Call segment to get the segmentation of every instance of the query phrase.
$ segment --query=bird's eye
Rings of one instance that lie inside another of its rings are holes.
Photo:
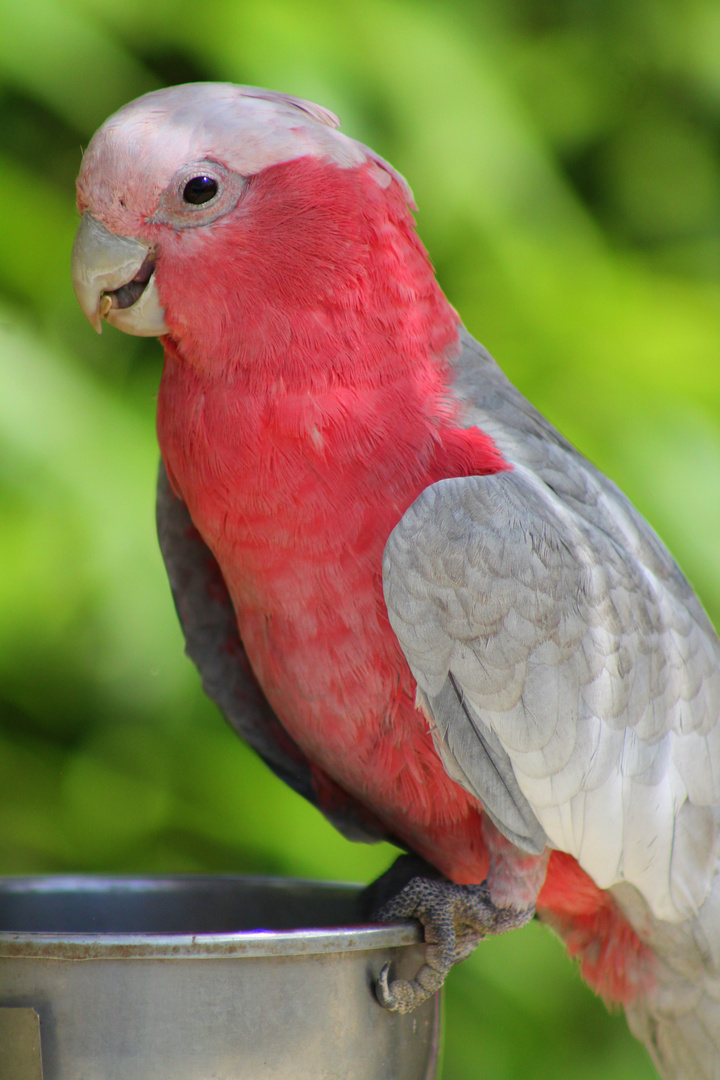
[[[217,194],[218,188],[218,184],[216,180],[209,176],[201,175],[190,179],[185,186],[183,192],[183,198],[186,203],[197,205],[209,202]]]

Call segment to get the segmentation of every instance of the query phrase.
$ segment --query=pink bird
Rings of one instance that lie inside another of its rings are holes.
[[[486,351],[469,336],[440,289],[414,226],[412,196],[402,177],[372,151],[337,131],[336,117],[316,105],[281,94],[226,84],[194,84],[148,94],[120,110],[92,137],[77,181],[81,222],[73,253],[73,282],[82,308],[98,331],[102,318],[126,332],[161,337],[165,356],[156,420],[163,463],[158,502],[160,540],[189,652],[227,718],[275,771],[354,839],[390,838],[410,852],[378,883],[374,896],[384,918],[416,916],[426,926],[426,963],[411,982],[381,976],[377,996],[387,1008],[408,1011],[439,987],[451,966],[486,936],[539,917],[562,936],[589,984],[609,1002],[620,1003],[666,1080],[720,1078],[720,878],[718,871],[720,784],[720,642],[695,596],[664,546],[616,487],[576,452],[511,385]]]

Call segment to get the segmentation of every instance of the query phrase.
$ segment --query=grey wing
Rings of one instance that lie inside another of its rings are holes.
[[[239,635],[235,614],[220,568],[194,526],[185,504],[172,493],[164,467],[160,464],[157,493],[157,524],[159,541],[179,619],[186,639],[186,651],[199,670],[205,692],[213,699],[233,728],[283,781],[322,810],[335,827],[350,839],[370,842],[390,838],[381,823],[365,808],[309,762],[304,753],[290,737],[274,713],[253,673]]]
[[[386,545],[383,574],[389,618],[434,720],[436,744],[449,773],[482,801],[503,832],[527,850],[537,850],[544,835],[552,845],[573,855],[602,888],[631,881],[659,918],[677,920],[697,909],[707,895],[717,857],[717,807],[720,797],[720,643],[687,582],[657,537],[616,488],[579,455],[516,392],[481,348],[469,339],[458,366],[456,389],[466,402],[468,419],[493,436],[513,470],[491,476],[447,479],[426,489],[401,519]]]

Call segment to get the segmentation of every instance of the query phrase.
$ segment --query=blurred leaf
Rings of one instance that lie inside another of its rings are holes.
[[[116,39],[106,34],[98,24],[82,16],[61,0],[25,0],[20,4],[7,0],[0,0],[0,65],[9,83],[24,89],[56,111],[59,116],[82,132],[92,132],[108,114],[121,106],[131,97],[156,88],[152,79]]]

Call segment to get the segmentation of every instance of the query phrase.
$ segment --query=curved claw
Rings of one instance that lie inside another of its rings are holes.
[[[410,1012],[440,990],[451,968],[469,955],[485,936],[499,934],[526,924],[533,916],[534,904],[525,908],[497,907],[492,901],[487,883],[460,886],[446,880],[414,876],[392,899],[383,904],[376,916],[385,921],[414,918],[423,923],[425,939],[425,961],[412,980],[389,980],[390,963],[384,965],[376,985],[376,998],[384,1008],[394,1012],[405,1013]]]
[[[412,1011],[440,990],[450,967],[437,968],[426,962],[419,970],[416,976],[411,980],[398,979],[391,982],[389,978],[390,963],[385,964],[379,976],[376,986],[376,995],[380,1004],[390,1011],[406,1014]]]
[[[399,1011],[399,1003],[390,988],[389,982],[390,962],[387,962],[384,966],[379,975],[375,988],[376,996],[379,1003],[382,1007],[390,1011]]]

